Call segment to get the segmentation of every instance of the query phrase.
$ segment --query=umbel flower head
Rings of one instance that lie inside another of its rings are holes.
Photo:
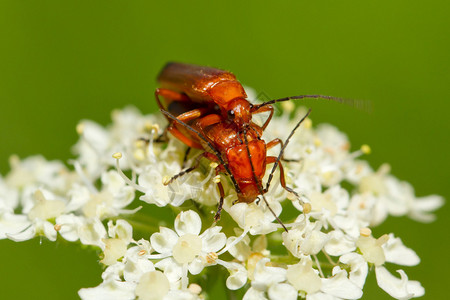
[[[244,299],[358,299],[363,296],[365,282],[369,271],[374,271],[379,287],[395,299],[407,299],[424,295],[425,291],[419,282],[409,279],[401,268],[394,274],[387,270],[386,265],[414,266],[420,262],[419,257],[391,232],[375,237],[370,228],[379,225],[389,216],[407,216],[423,223],[434,220],[432,212],[444,204],[440,196],[416,197],[410,184],[393,177],[387,164],[374,171],[361,157],[371,151],[367,145],[351,153],[347,136],[332,126],[325,124],[314,127],[310,118],[306,119],[292,138],[283,156],[292,160],[284,163],[287,182],[302,199],[286,192],[275,179],[265,197],[273,212],[282,218],[288,232],[283,231],[264,201],[232,204],[237,195],[227,176],[215,176],[216,165],[203,159],[199,168],[167,184],[169,179],[181,171],[186,147],[170,136],[167,144],[154,141],[166,124],[161,115],[143,115],[133,107],[112,112],[113,123],[105,128],[92,121],[83,121],[76,127],[80,137],[74,148],[76,155],[67,166],[58,161],[48,161],[38,155],[21,160],[11,156],[11,171],[0,178],[0,237],[19,242],[39,237],[54,241],[62,239],[87,245],[101,250],[100,263],[105,266],[100,286],[80,289],[79,296],[84,299],[205,299],[211,291],[206,278],[224,278],[226,287],[232,292],[240,289]],[[277,138],[285,139],[297,121],[289,117],[293,108],[286,105],[284,114],[273,119],[262,137],[267,141]],[[214,223],[213,218],[219,197],[216,184],[219,180],[224,186],[226,196],[221,221]],[[169,222],[158,218],[160,207],[172,207],[174,219]],[[285,210],[297,212],[293,219],[285,219],[281,213]],[[186,165],[192,165],[198,152],[190,155]],[[150,208],[152,215],[143,214],[141,207]],[[303,115],[306,111],[300,108],[294,115]]]

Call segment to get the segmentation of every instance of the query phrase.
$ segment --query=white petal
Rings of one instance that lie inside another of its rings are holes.
[[[98,246],[102,248],[104,247],[104,243],[102,241],[103,238],[106,238],[106,230],[101,222],[98,218],[93,219],[85,219],[83,224],[78,228],[78,234],[80,238],[80,243],[87,245],[94,245]]]
[[[121,176],[119,175],[117,171],[113,170],[109,170],[111,171],[105,172],[101,175],[101,180],[103,184],[104,188],[105,187],[113,194],[119,193],[121,189],[125,186],[125,183]]]
[[[123,271],[123,275],[125,280],[129,282],[138,282],[140,277],[141,276],[145,273],[156,270],[153,264],[153,263],[144,257],[141,258],[136,260],[132,260],[127,257],[127,261],[125,263],[125,267]],[[137,248],[139,247],[134,247]]]
[[[282,299],[285,300],[296,300],[298,296],[298,292],[297,291],[294,287],[289,284],[283,283],[279,284],[275,284],[270,287],[268,291],[269,299],[274,300]]]
[[[294,286],[297,290],[306,292],[307,294],[311,294],[315,293],[319,291],[322,285],[321,279],[318,275],[316,270],[312,268],[312,262],[310,258],[303,257],[300,262],[294,265],[288,265],[286,277],[288,282]]]
[[[136,287],[135,292],[138,299],[145,300],[158,300],[163,298],[169,292],[170,288],[170,284],[167,278],[162,272],[158,271],[152,271],[142,275],[137,286]]]
[[[232,247],[228,249],[228,252],[239,261],[246,261],[252,252],[251,249],[249,245],[250,241],[250,239],[247,234],[242,240]],[[233,236],[228,238],[226,244],[227,246],[234,242],[238,237],[237,236]],[[240,235],[243,233],[241,232],[240,232],[235,233]]]
[[[318,293],[310,294],[306,295],[306,300],[342,300],[342,299],[331,295],[320,292],[316,292]]]
[[[106,265],[111,265],[116,263],[118,259],[122,258],[126,253],[127,249],[127,244],[125,241],[118,239],[103,239],[104,243],[105,243],[104,256],[102,260],[100,262]]]
[[[6,235],[10,235],[12,237],[24,231],[32,225],[32,224],[25,215],[17,215],[10,212],[4,212],[0,214],[0,239],[3,239],[9,237]],[[27,239],[34,237],[34,235]]]
[[[359,235],[360,234],[359,229],[363,225],[368,226],[368,223],[366,224],[359,219],[355,215],[351,214],[349,214],[346,211],[345,215],[336,215],[333,219],[334,224],[333,225],[345,232],[349,237],[354,238],[356,239]]]
[[[70,196],[70,200],[66,207],[66,211],[75,211],[79,209],[83,206],[90,200],[91,194],[88,188],[77,183],[74,183],[71,189],[70,191],[69,189],[68,195]]]
[[[196,257],[190,264],[189,262],[188,269],[191,274],[196,275],[200,273],[203,269],[205,265],[200,257]]]
[[[0,209],[1,211],[8,210],[12,211],[16,208],[17,208],[19,201],[19,191],[15,189],[13,189],[10,185],[9,187],[0,175]]]
[[[409,281],[407,276],[403,270],[397,270],[401,277],[400,279],[392,275],[387,269],[382,266],[375,268],[375,271],[378,285],[387,293],[394,298],[399,299],[409,299],[415,297],[419,297],[424,295],[425,291],[418,281]]]
[[[356,246],[358,247],[364,258],[367,262],[372,263],[376,266],[379,266],[385,263],[385,255],[382,246],[381,242],[387,238],[387,234],[377,239],[371,236],[360,236],[356,242]]]
[[[382,247],[385,253],[386,261],[401,265],[410,266],[414,266],[420,263],[420,259],[416,253],[411,249],[404,246],[400,238],[396,238],[393,234],[389,234],[389,240]]]
[[[178,236],[174,231],[168,228],[164,227],[160,227],[160,232],[159,232],[152,234],[150,239],[151,245],[157,252],[162,253],[171,253],[174,246],[177,242],[179,237]]]
[[[34,194],[35,201],[34,205],[28,213],[28,216],[30,220],[40,219],[45,220],[52,219],[57,217],[62,214],[65,209],[65,203],[60,200],[48,200],[55,197],[53,194],[45,190],[36,190]]]
[[[182,267],[180,264],[176,263],[174,259],[172,258],[167,258],[162,260],[155,264],[155,268],[156,267],[164,271],[165,276],[166,275],[170,282],[177,282],[182,276]]]
[[[231,290],[236,290],[244,286],[247,281],[248,274],[246,269],[243,265],[236,263],[227,263],[227,268],[231,275],[227,278],[226,283],[227,288]]]
[[[363,293],[361,289],[354,283],[347,278],[347,273],[345,270],[341,270],[337,271],[333,270],[333,277],[329,278],[322,278],[322,285],[321,290],[325,293],[332,295],[336,297],[347,299],[358,299],[362,297]],[[335,267],[335,269],[339,269],[339,267]]]
[[[44,221],[43,226],[44,235],[51,241],[56,241],[57,232],[55,229],[53,224],[47,221]]]
[[[261,258],[256,265],[253,275],[254,279],[252,282],[252,286],[260,290],[265,290],[265,287],[278,283],[282,282],[286,280],[286,269],[277,267],[270,267],[265,265],[270,261],[268,258]]]
[[[443,205],[444,201],[443,197],[435,195],[428,196],[415,199],[412,205],[412,211],[410,211],[408,215],[413,219],[420,222],[431,222],[435,220],[435,216],[431,212],[437,209]]]
[[[351,270],[349,274],[349,279],[354,283],[360,288],[362,289],[364,285],[368,272],[368,265],[362,256],[356,253],[347,253],[349,254],[342,255],[339,259],[339,261],[345,264],[350,265]]]
[[[101,283],[99,286],[92,288],[85,288],[81,289],[78,293],[81,299],[86,300],[122,300],[135,299],[134,289],[136,285],[126,282],[109,281]]]
[[[205,232],[201,235],[202,241],[202,251],[207,252],[217,252],[221,249],[223,248],[226,243],[226,236],[224,233],[218,232],[222,229],[220,228],[222,227],[216,226],[203,231]]]
[[[199,216],[196,212],[190,210],[188,211],[182,212],[178,214],[175,220],[175,229],[179,236],[181,236],[188,233],[191,234],[197,235],[200,233],[202,224],[201,225],[201,220]]]
[[[122,240],[127,243],[127,244],[131,242],[133,233],[132,231],[132,227],[127,221],[118,219],[120,220],[117,220],[115,225],[113,225],[112,221],[108,221],[108,235],[112,238],[117,238]]]
[[[200,298],[196,295],[192,294],[189,290],[172,290],[162,299],[165,300],[198,300],[203,298]]]
[[[243,298],[243,300],[266,300],[268,299],[264,296],[264,292],[260,291],[252,287],[250,287],[245,294]]]
[[[254,202],[249,204],[245,203],[238,203],[234,205],[229,209],[229,213],[242,229],[250,229],[250,233],[253,235],[262,234],[266,234],[277,230],[277,225],[271,222],[275,219],[268,209],[264,210],[262,206],[258,206]],[[270,205],[275,214],[279,215],[282,209],[280,203],[275,201],[271,201]]]
[[[356,249],[355,243],[356,242],[346,235],[341,231],[337,230],[336,230],[329,233],[330,239],[324,247],[325,252],[333,256],[338,256],[342,255],[346,253],[350,253]]]
[[[7,232],[6,236],[11,240],[16,241],[14,242],[19,242],[32,239],[33,238],[36,236],[36,228],[30,224],[30,225],[21,231],[16,233],[8,234]]]
[[[107,267],[103,273],[102,273],[101,277],[105,282],[108,281],[115,281],[119,282],[122,281],[121,276],[122,273],[125,267],[123,263],[119,262],[117,263]]]
[[[328,235],[318,230],[313,230],[306,238],[300,246],[300,250],[303,254],[308,255],[315,255],[319,253],[329,239]]]
[[[68,215],[62,215],[57,218],[56,219],[56,224],[57,224],[62,228],[59,230],[59,234],[65,239],[72,242],[76,241],[79,239],[78,232],[78,228],[82,222],[82,218],[71,214]]]

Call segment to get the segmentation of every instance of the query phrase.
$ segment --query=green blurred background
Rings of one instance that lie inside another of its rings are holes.
[[[45,1],[0,0],[0,140],[0,170],[3,175],[8,171],[8,156],[15,152],[22,158],[39,152],[49,159],[66,160],[72,156],[70,149],[77,139],[74,127],[81,118],[93,119],[103,124],[109,123],[111,110],[133,104],[145,112],[156,111],[153,95],[156,75],[165,62],[172,60],[215,66],[233,71],[241,82],[274,98],[297,94],[318,93],[357,99],[370,99],[375,107],[372,115],[333,103],[308,103],[313,109],[312,121],[333,123],[348,134],[355,149],[365,142],[372,146],[373,153],[367,158],[376,169],[382,162],[389,162],[395,175],[412,183],[418,195],[440,194],[449,199],[450,189],[447,174],[450,166],[448,156],[450,92],[450,17],[450,1],[272,1],[266,3],[262,1],[178,1],[155,3],[148,1]],[[78,288],[98,285],[101,272],[96,253],[68,245],[35,239],[24,243],[0,241],[1,268],[0,281],[0,299],[76,299]],[[448,298],[449,242],[449,208],[445,206],[438,213],[438,221],[431,224],[420,224],[405,218],[391,218],[375,231],[375,235],[393,231],[423,259],[419,266],[405,269],[410,278],[420,280],[426,289],[426,299]],[[376,287],[375,278],[371,275],[363,299],[389,299],[387,295]]]

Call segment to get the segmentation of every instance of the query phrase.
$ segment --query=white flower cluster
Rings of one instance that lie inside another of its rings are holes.
[[[298,161],[284,162],[287,183],[302,197],[301,201],[281,188],[279,182],[273,181],[269,191],[265,196],[272,210],[279,216],[283,210],[297,210],[295,220],[283,220],[289,231],[285,233],[263,201],[232,204],[237,197],[232,185],[227,178],[214,176],[216,164],[206,164],[167,185],[168,179],[180,172],[186,147],[172,137],[168,143],[156,143],[154,139],[165,123],[161,116],[143,115],[133,107],[113,112],[113,123],[105,128],[91,121],[82,121],[76,128],[81,137],[73,149],[78,156],[70,162],[72,169],[57,161],[47,161],[39,155],[21,160],[11,157],[11,171],[0,179],[0,237],[22,242],[41,235],[54,242],[57,238],[101,248],[102,252],[101,263],[107,266],[102,276],[103,282],[97,287],[80,289],[79,294],[82,299],[203,299],[209,291],[198,275],[216,276],[221,269],[226,275],[226,287],[231,290],[246,289],[244,299],[357,299],[362,297],[368,271],[374,268],[378,285],[395,299],[406,299],[423,295],[424,291],[420,283],[409,279],[403,270],[398,270],[400,278],[391,274],[384,266],[389,263],[411,267],[419,263],[419,257],[391,232],[375,239],[369,228],[382,223],[389,215],[406,216],[426,223],[434,219],[432,212],[444,203],[440,196],[416,197],[411,186],[389,174],[389,165],[383,165],[376,171],[358,157],[371,151],[367,145],[352,153],[347,137],[333,126],[323,125],[313,128],[310,118],[305,120],[286,148],[285,157]],[[134,235],[139,229],[133,227],[129,217],[139,213],[139,206],[169,206],[179,210],[185,201],[192,201],[191,210],[180,211],[174,221],[174,230],[160,226],[157,219],[144,233],[149,239],[134,240]],[[290,109],[286,105],[285,114],[272,120],[264,135],[266,142],[275,138],[285,139],[297,121],[289,118]],[[226,196],[222,221],[213,224],[214,209],[220,197],[215,184],[219,180],[224,184]],[[298,110],[295,115],[300,116],[305,112]]]

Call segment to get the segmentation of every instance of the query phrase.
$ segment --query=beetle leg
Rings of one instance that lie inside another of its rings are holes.
[[[193,140],[192,139],[191,137],[187,136],[178,129],[177,126],[177,123],[175,123],[171,120],[168,121],[171,123],[167,128],[167,130],[177,138],[190,147],[196,148],[198,149],[202,149],[203,147],[201,144]],[[203,108],[197,108],[177,116],[177,119],[180,120],[185,123],[199,118],[206,113],[207,113],[207,109]],[[178,126],[183,126],[181,125],[178,124]]]
[[[283,147],[283,143],[281,139],[277,138],[267,143],[266,146],[267,149],[273,148],[275,146],[279,144],[280,144],[282,148]]]
[[[206,157],[205,153],[207,153],[208,152],[204,152],[196,157],[194,162],[192,166],[185,170],[183,170],[169,179],[167,182],[164,182],[164,185],[168,185],[178,178],[196,169],[199,165],[200,161],[202,157]]]
[[[270,122],[272,118],[274,113],[274,109],[273,106],[269,105],[265,105],[267,106],[260,106],[262,107],[255,106],[258,108],[250,113],[252,113],[252,115],[269,111],[270,112],[269,116],[262,126],[261,125],[262,130],[266,130],[265,129],[268,125]]]
[[[222,121],[221,116],[220,116],[216,114],[210,114],[198,120],[198,127],[202,128],[206,128],[208,126],[216,124]]]
[[[283,148],[283,144],[284,145],[282,140],[278,138],[275,139],[271,141],[266,144],[266,148],[269,149],[279,144],[280,144],[281,148]],[[286,159],[283,157],[281,157],[281,160],[288,162],[297,162],[301,160],[295,159]]]
[[[184,158],[183,159],[182,168],[185,168],[188,156],[192,148],[190,147],[188,147],[185,152]]]
[[[291,188],[286,185],[284,169],[281,162],[278,163],[278,164],[280,171],[280,182],[283,188],[289,192],[294,194],[295,196],[299,198],[300,197],[298,193],[296,192]],[[266,159],[267,164],[274,163],[277,161],[277,157],[272,156],[268,156]],[[265,189],[265,192],[267,192],[269,188],[269,185],[271,181],[273,174],[274,173],[271,173],[268,180],[268,184]]]
[[[158,104],[161,109],[165,108],[162,105],[162,104],[159,99],[159,95],[169,100],[176,101],[190,101],[190,99],[187,95],[180,93],[167,89],[157,88],[155,91],[155,96]]]
[[[223,206],[225,194],[223,186],[221,182],[220,181],[216,183],[219,190],[220,196],[220,198],[217,211],[214,217],[214,223],[215,223],[220,220],[221,213]],[[214,162],[219,162],[218,158],[214,155],[213,154],[208,152],[204,152],[203,155],[206,158]],[[226,171],[223,165],[219,163],[215,170],[217,176],[221,173]]]
[[[186,136],[180,131],[176,128],[174,127],[169,127],[168,130],[174,137],[178,139],[189,147],[197,148],[198,149],[203,149],[202,145],[193,140],[189,137]]]
[[[197,119],[208,113],[208,109],[206,108],[196,108],[181,114],[177,116],[177,120],[178,119],[186,123],[192,120]]]
[[[155,97],[158,105],[160,109],[165,109],[161,102],[159,98],[160,95],[165,98],[169,100],[176,101],[184,102],[186,101],[190,101],[190,99],[187,95],[180,93],[167,89],[157,88],[155,91]],[[170,124],[171,120],[166,116],[168,120]]]
[[[214,217],[214,222],[216,222],[220,220],[221,212],[223,207],[224,199],[225,195],[223,186],[221,182],[220,181],[216,183],[219,190],[220,196],[220,198],[218,206],[217,211]],[[216,175],[218,175],[220,171],[217,168],[216,171]]]

